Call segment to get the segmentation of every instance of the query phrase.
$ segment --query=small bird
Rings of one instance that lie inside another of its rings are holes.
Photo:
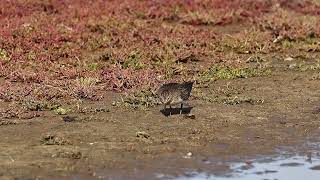
[[[182,113],[183,103],[185,101],[190,97],[190,95],[192,88],[194,82],[192,80],[191,82],[175,83],[168,83],[161,86],[157,92],[157,94],[161,102],[164,106],[164,109],[165,111],[168,104],[170,107],[170,116],[171,114],[171,105],[181,104],[180,114]]]

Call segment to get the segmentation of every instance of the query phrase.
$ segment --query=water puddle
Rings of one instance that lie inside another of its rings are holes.
[[[214,165],[220,164],[227,168],[222,171],[212,171],[206,172],[202,171],[185,171],[181,176],[173,176],[162,174],[155,174],[158,179],[188,180],[235,180],[293,180],[320,180],[320,144],[318,140],[316,144],[314,139],[310,142],[309,140],[302,145],[297,147],[286,147],[278,148],[272,156],[261,156],[253,158],[245,158],[242,160],[231,162],[216,161],[216,160],[206,163]]]
[[[311,160],[307,157],[299,156],[293,156],[291,157],[287,157],[270,158],[258,160],[253,160],[245,162],[230,163],[230,168],[231,172],[221,175],[217,175],[209,173],[203,172],[186,172],[184,176],[176,177],[165,176],[160,174],[156,175],[160,179],[167,179],[182,180],[186,179],[191,180],[200,180],[204,179],[221,180],[230,180],[234,179],[241,180],[299,180],[305,179],[310,180],[316,180],[320,179],[320,157]]]

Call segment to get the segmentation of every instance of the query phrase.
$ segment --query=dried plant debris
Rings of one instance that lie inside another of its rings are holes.
[[[22,107],[23,107],[27,110],[32,111],[36,111],[53,110],[59,108],[60,104],[56,102],[42,101],[38,100],[40,101],[29,99],[25,99],[25,100],[21,102]]]
[[[54,112],[59,115],[64,115],[70,112],[71,110],[71,109],[63,107],[59,107],[56,109],[54,109]]]
[[[65,151],[60,151],[52,155],[51,157],[58,158],[62,158],[75,159],[79,159],[83,158],[83,154],[79,151],[73,150],[67,151],[69,150],[63,150]]]
[[[39,117],[40,115],[40,113],[38,112],[29,111],[23,107],[21,107],[19,103],[15,102],[11,102],[13,103],[8,104],[5,106],[2,107],[5,109],[0,109],[0,115],[2,118],[11,119],[17,118],[18,119],[31,119],[35,117]]]
[[[320,70],[320,62],[319,60],[316,62],[311,62],[297,63],[293,63],[288,66],[288,68],[293,70],[305,72],[306,71],[314,71],[319,72]]]
[[[42,143],[40,144],[47,145],[68,145],[72,143],[68,141],[64,136],[55,134],[47,134],[43,136],[40,141]]]
[[[144,138],[147,139],[151,136],[149,134],[144,131],[138,131],[140,132],[136,132],[136,137],[140,138]]]
[[[86,107],[82,108],[81,107],[77,108],[76,112],[79,113],[85,113],[83,114],[92,113],[106,112],[110,112],[111,111],[107,108],[99,107],[96,108],[92,107]]]
[[[0,120],[0,126],[13,125],[18,124],[18,122],[14,120]]]
[[[222,104],[230,105],[234,105],[246,103],[253,105],[259,104],[263,104],[264,102],[264,100],[262,99],[258,99],[250,97],[241,97],[235,96],[233,97],[225,98],[221,100],[224,103]]]

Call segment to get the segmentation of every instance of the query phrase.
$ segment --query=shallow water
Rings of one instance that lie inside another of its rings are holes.
[[[255,158],[244,158],[241,160],[234,162],[218,161],[217,160],[205,162],[209,165],[219,164],[229,168],[222,171],[203,172],[199,171],[188,171],[184,172],[184,175],[178,176],[172,176],[159,173],[155,176],[160,179],[186,180],[202,180],[206,179],[213,180],[267,180],[320,180],[320,141],[316,140],[317,136],[306,140],[306,142],[299,146],[283,147],[276,149],[274,155],[270,156],[257,155]]]
[[[140,167],[137,161],[137,167],[130,171],[111,171],[103,170],[96,173],[94,177],[80,176],[72,176],[70,179],[80,180],[85,179],[158,179],[185,180],[236,180],[320,180],[320,139],[318,134],[304,140],[304,142],[297,145],[276,148],[272,155],[264,155],[258,154],[254,156],[246,157],[236,157],[232,159],[223,159],[219,157],[204,158],[200,156],[191,155],[186,158],[185,156],[171,159],[164,159],[156,162],[157,166],[149,162],[147,167],[154,167],[147,170]],[[170,162],[175,162],[180,158],[187,160],[196,167],[198,167],[197,170],[188,168],[182,163],[171,167]],[[146,164],[145,162],[141,164]]]
[[[230,167],[231,173],[227,173],[223,175],[216,175],[208,173],[202,172],[187,172],[185,176],[176,177],[164,176],[158,175],[158,178],[167,179],[184,180],[182,179],[197,180],[207,179],[218,180],[229,180],[233,179],[242,180],[276,180],[300,180],[304,179],[309,180],[320,180],[320,157],[314,159],[296,155],[298,156],[286,157],[271,158],[257,160],[253,160],[245,163],[240,162],[236,163],[230,163]]]

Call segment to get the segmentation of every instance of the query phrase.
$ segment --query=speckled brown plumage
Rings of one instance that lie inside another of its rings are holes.
[[[187,100],[190,96],[192,88],[194,82],[186,82],[182,83],[169,83],[162,85],[159,89],[157,93],[159,98],[161,102],[164,106],[164,109],[166,109],[166,106],[169,105],[171,110],[171,105],[181,104],[181,108],[180,113],[181,113],[183,105],[183,102]]]

